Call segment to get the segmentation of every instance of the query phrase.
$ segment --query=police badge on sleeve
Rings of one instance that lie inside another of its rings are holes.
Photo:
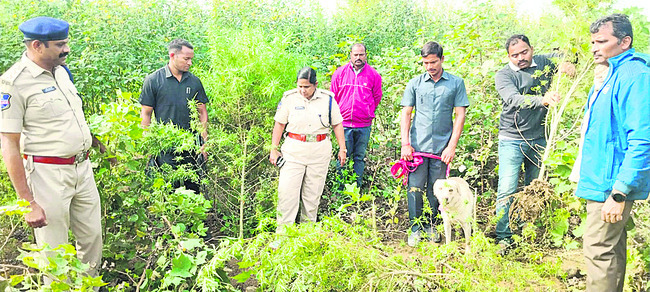
[[[4,110],[9,108],[10,106],[10,101],[11,95],[7,93],[0,93],[0,106],[1,110]]]

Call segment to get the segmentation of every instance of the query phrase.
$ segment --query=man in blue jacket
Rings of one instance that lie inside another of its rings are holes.
[[[576,163],[579,173],[579,178],[576,196],[587,200],[587,221],[583,241],[587,270],[587,291],[622,291],[625,277],[627,236],[625,226],[629,218],[634,200],[646,200],[650,191],[650,68],[646,66],[647,60],[632,49],[633,37],[632,26],[626,15],[614,14],[595,21],[590,27],[592,48],[595,63],[600,66],[607,66],[607,75],[603,78],[595,78],[595,83],[590,92],[582,125],[583,138],[579,158]]]

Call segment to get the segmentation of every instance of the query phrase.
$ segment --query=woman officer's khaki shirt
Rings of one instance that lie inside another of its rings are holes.
[[[327,90],[317,89],[311,99],[307,99],[300,94],[298,89],[293,89],[284,93],[283,97],[279,104],[275,115],[274,120],[282,124],[286,124],[285,131],[290,133],[307,135],[330,134],[329,115],[329,107],[330,97],[332,97],[331,116],[332,125],[339,125],[343,120],[339,107],[334,98],[334,94]],[[321,163],[330,161],[332,148],[330,139],[326,139],[320,142],[304,142],[286,137],[282,149],[282,154],[285,160],[301,163]]]

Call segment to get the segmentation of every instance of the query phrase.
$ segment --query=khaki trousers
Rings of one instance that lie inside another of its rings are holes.
[[[307,220],[315,222],[317,218],[317,211],[327,175],[329,163],[327,162],[303,164],[291,161],[287,161],[280,170],[278,193],[277,222],[277,232],[282,233],[285,225],[293,224],[298,213],[298,209],[300,206],[302,221]]]
[[[627,234],[625,228],[627,222],[630,217],[633,201],[626,201],[625,207],[623,213],[623,220],[615,223],[607,223],[601,219],[601,210],[604,203],[588,200],[587,203],[587,216],[586,229],[583,239],[583,246],[587,270],[587,291],[593,292],[608,291],[623,291],[626,270]]]
[[[46,243],[52,248],[68,243],[68,230],[72,230],[76,239],[77,255],[81,261],[90,265],[89,275],[96,276],[102,256],[102,236],[100,200],[89,159],[77,165],[61,165],[38,163],[34,163],[31,156],[24,163],[29,186],[37,203],[45,210],[47,226],[34,229],[37,244],[42,245]]]

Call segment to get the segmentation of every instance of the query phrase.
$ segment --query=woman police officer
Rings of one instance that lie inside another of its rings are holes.
[[[282,100],[278,104],[272,136],[272,148],[270,152],[269,160],[272,164],[281,166],[280,170],[278,192],[277,220],[278,232],[283,233],[285,225],[293,223],[300,207],[303,220],[316,221],[318,208],[325,182],[332,151],[332,147],[329,136],[330,132],[329,127],[333,128],[339,147],[338,158],[341,164],[345,164],[346,156],[345,140],[340,110],[331,92],[317,88],[316,71],[309,67],[304,67],[297,73],[297,88],[284,93]],[[280,154],[278,147],[283,133],[286,128],[287,134]]]

